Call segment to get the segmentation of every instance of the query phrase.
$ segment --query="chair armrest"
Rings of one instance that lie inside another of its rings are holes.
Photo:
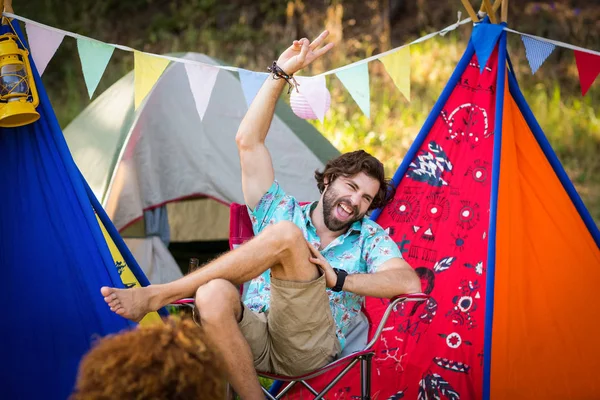
[[[195,304],[194,305],[195,301],[194,298],[184,298],[179,300],[178,300],[171,302],[173,303],[167,304],[170,306],[187,306],[193,308],[194,308]]]
[[[397,304],[402,302],[417,301],[425,301],[431,297],[427,294],[421,293],[414,293],[412,294],[408,294],[396,296],[391,299],[390,303],[385,311],[373,337],[370,341],[365,348],[365,350],[371,349],[379,339],[382,331],[386,324],[390,314]]]

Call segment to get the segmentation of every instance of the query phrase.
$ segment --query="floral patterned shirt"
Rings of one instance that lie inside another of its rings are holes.
[[[401,253],[395,243],[379,225],[365,217],[361,220],[353,223],[347,232],[337,238],[321,251],[332,267],[346,270],[348,274],[361,273],[374,273],[380,265],[392,258],[401,257]],[[295,198],[285,193],[275,181],[271,187],[263,196],[254,210],[248,209],[252,222],[254,233],[258,234],[267,226],[284,220],[294,222],[302,231],[306,240],[316,248],[320,248],[320,239],[312,222],[310,215],[317,202],[301,206]],[[333,317],[337,327],[337,336],[343,349],[345,344],[347,331],[353,318],[360,312],[364,297],[353,293],[343,291],[334,292],[327,288]],[[252,311],[263,312],[268,309],[270,301],[270,271],[268,270],[260,276],[252,280],[248,285],[244,295],[244,302]]]

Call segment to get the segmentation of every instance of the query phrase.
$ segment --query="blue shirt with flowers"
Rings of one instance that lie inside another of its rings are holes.
[[[348,274],[361,273],[374,273],[380,265],[394,257],[401,257],[401,253],[395,243],[379,225],[365,217],[361,220],[353,223],[347,231],[329,244],[321,253],[328,261],[332,267],[346,270]],[[258,234],[269,225],[282,221],[290,221],[296,224],[302,231],[306,240],[316,248],[320,248],[320,239],[311,220],[310,213],[318,203],[308,204],[301,206],[295,198],[285,193],[275,181],[267,192],[263,196],[254,210],[248,209],[252,222],[254,233]],[[345,346],[346,336],[352,319],[360,312],[364,297],[350,292],[334,292],[327,288],[330,301],[331,311],[337,327],[336,333],[342,348]],[[244,295],[244,302],[252,311],[263,312],[268,309],[270,300],[270,270],[250,282]]]

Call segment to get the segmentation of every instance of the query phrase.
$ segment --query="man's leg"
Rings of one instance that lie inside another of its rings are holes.
[[[242,315],[239,292],[230,282],[220,279],[216,279],[200,287],[196,293],[196,306],[199,312],[202,327],[211,346],[222,357],[225,375],[228,381],[243,400],[265,399],[255,371],[252,352],[238,325]]]
[[[320,274],[318,268],[309,261],[310,251],[300,229],[291,222],[282,221],[265,229],[261,234],[238,248],[225,254],[189,275],[169,283],[141,288],[121,289],[102,287],[101,292],[112,311],[130,320],[139,321],[149,312],[154,311],[178,299],[193,296],[198,288],[214,279],[225,279],[236,286],[256,277],[271,267],[273,277],[283,280],[306,282],[316,279]]]

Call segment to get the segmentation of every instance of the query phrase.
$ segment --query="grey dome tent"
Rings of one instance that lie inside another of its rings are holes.
[[[130,72],[104,92],[63,130],[75,162],[149,279],[153,283],[168,282],[182,275],[167,247],[169,242],[193,242],[227,240],[229,231],[228,203],[243,203],[239,159],[234,137],[248,108],[236,73],[225,70],[219,72],[204,119],[198,116],[183,63],[171,63],[138,109],[134,111],[134,74]],[[289,193],[304,201],[316,200],[319,196],[313,172],[339,153],[311,124],[296,117],[285,102],[279,101],[267,141],[273,160],[276,178]],[[217,61],[203,54],[187,53],[181,57],[216,65]]]

